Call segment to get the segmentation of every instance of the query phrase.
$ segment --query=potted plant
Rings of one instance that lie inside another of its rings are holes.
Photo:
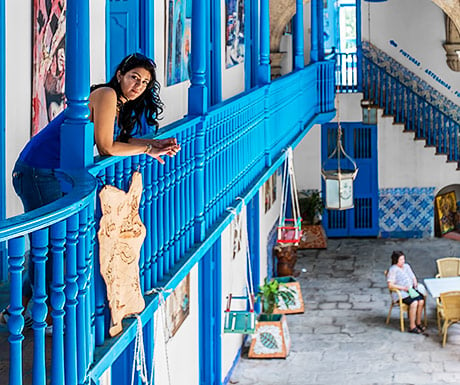
[[[249,358],[286,358],[289,352],[290,346],[290,337],[285,314],[274,314],[277,305],[282,302],[287,305],[294,300],[294,294],[292,290],[275,279],[268,280],[266,277],[263,285],[261,285],[257,294],[257,298],[261,300],[263,310],[257,321],[255,334],[253,335],[248,355]]]
[[[302,218],[302,235],[298,246],[300,249],[311,248],[327,248],[327,238],[323,226],[321,225],[322,215],[324,208],[324,204],[319,191],[316,190],[304,191],[299,192],[299,202],[300,214]]]

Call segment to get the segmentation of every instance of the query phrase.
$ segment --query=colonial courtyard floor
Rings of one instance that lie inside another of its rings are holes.
[[[231,377],[230,384],[249,385],[306,385],[415,384],[419,385],[460,384],[460,344],[456,343],[456,325],[451,327],[446,346],[442,348],[436,325],[435,300],[429,296],[427,301],[428,323],[427,336],[399,331],[399,309],[394,309],[389,326],[385,324],[390,300],[383,272],[390,266],[390,256],[393,250],[402,250],[420,281],[437,273],[435,259],[446,256],[460,256],[460,242],[443,239],[426,239],[395,240],[383,239],[329,239],[327,250],[298,250],[297,270],[307,269],[299,277],[306,309],[304,314],[288,315],[288,324],[292,340],[289,356],[285,359],[247,359],[247,347],[243,349],[242,356]]]

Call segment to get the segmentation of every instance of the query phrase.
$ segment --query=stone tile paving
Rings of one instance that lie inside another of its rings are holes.
[[[445,348],[441,348],[441,340],[437,332],[434,300],[428,297],[427,306],[429,326],[427,336],[399,332],[399,311],[394,309],[389,326],[385,324],[390,299],[383,273],[389,267],[392,250],[402,250],[420,281],[436,274],[435,259],[445,256],[460,256],[460,242],[436,238],[402,240],[380,239],[329,239],[327,250],[299,250],[296,268],[308,270],[297,278],[301,285],[306,309],[304,314],[288,315],[288,324],[292,339],[290,354],[286,359],[247,359],[247,346],[228,383],[243,385],[321,385],[352,385],[414,384],[421,385],[460,384],[460,345],[448,341]]]

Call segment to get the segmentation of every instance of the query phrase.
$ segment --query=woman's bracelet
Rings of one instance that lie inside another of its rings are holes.
[[[146,145],[146,149],[144,151],[145,154],[149,153],[152,149],[153,147],[153,145],[149,143]]]

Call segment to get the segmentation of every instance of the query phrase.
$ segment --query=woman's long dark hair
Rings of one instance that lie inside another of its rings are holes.
[[[132,136],[132,132],[136,124],[140,125],[142,121],[142,115],[144,115],[147,124],[153,126],[157,131],[159,115],[163,112],[163,104],[159,97],[160,85],[156,79],[156,65],[151,59],[139,53],[135,53],[126,57],[121,61],[116,70],[114,75],[109,82],[91,86],[90,92],[101,87],[109,87],[115,90],[117,95],[117,107],[120,108],[119,113],[118,124],[121,130],[119,140],[126,143]],[[132,69],[140,67],[150,72],[151,79],[145,91],[136,99],[121,103],[120,97],[123,96],[120,84],[117,78],[118,70],[123,75]]]

